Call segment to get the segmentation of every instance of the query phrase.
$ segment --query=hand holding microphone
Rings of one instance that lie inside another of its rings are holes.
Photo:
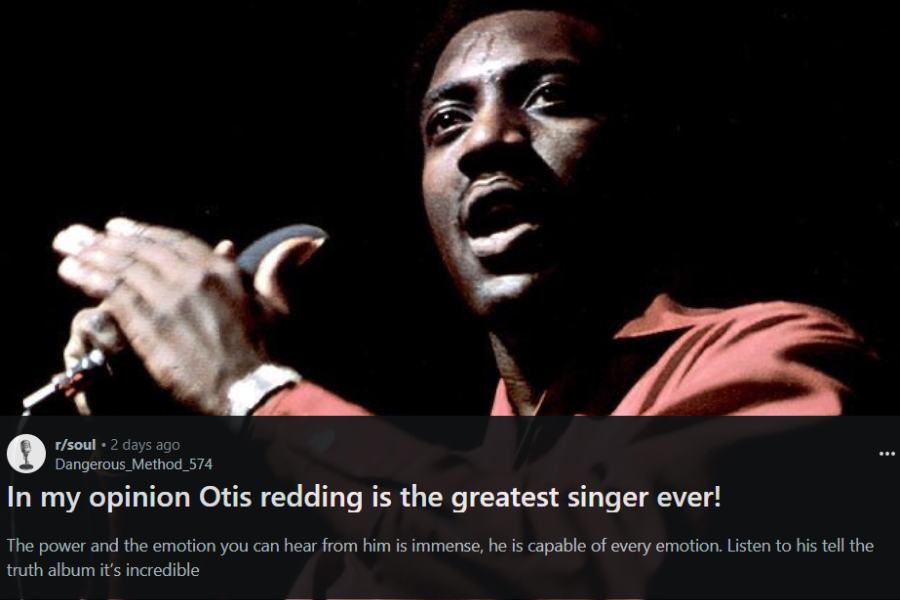
[[[284,273],[309,259],[327,238],[319,228],[301,225],[278,230],[260,239],[234,260],[233,247],[226,243],[214,250],[201,241],[182,232],[114,218],[101,233],[79,224],[66,229],[55,238],[53,247],[65,257],[59,269],[62,279],[102,302],[100,307],[81,312],[73,322],[72,337],[65,353],[68,368],[97,349],[112,355],[129,346],[158,385],[185,407],[206,414],[228,414],[227,392],[232,384],[266,364],[267,359],[260,334],[266,314],[285,313],[288,309],[282,283]],[[256,293],[245,284],[251,280]]]

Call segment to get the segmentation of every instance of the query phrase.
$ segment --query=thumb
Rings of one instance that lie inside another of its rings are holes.
[[[279,243],[267,253],[260,262],[253,279],[254,289],[264,299],[280,314],[285,315],[290,313],[286,284],[289,275],[312,258],[326,241],[327,237],[312,237],[303,236],[290,238]]]
[[[237,253],[235,244],[230,240],[223,240],[218,243],[214,249],[214,254],[233,260],[237,259]]]

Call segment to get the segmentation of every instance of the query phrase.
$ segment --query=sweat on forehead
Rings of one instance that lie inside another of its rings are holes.
[[[484,17],[466,25],[447,43],[434,68],[432,83],[440,78],[449,67],[463,65],[467,63],[487,63],[497,54],[518,47],[565,49],[568,53],[586,58],[585,53],[598,49],[602,41],[602,33],[596,26],[569,15],[551,11],[524,10],[520,11],[509,11]]]

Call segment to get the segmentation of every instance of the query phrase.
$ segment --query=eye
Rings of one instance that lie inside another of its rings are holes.
[[[558,81],[548,81],[540,84],[533,90],[526,100],[525,104],[527,108],[533,108],[544,109],[554,107],[564,107],[572,102],[570,86],[565,83]]]
[[[454,106],[444,106],[439,108],[430,114],[424,126],[424,133],[427,140],[439,142],[446,139],[462,126],[468,123],[471,119],[468,113],[460,107]]]

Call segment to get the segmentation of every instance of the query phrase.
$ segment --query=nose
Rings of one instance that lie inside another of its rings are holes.
[[[458,163],[459,170],[472,180],[480,175],[508,170],[517,159],[528,146],[529,138],[526,117],[513,107],[505,106],[502,102],[492,101],[484,104],[475,115],[466,136]]]

